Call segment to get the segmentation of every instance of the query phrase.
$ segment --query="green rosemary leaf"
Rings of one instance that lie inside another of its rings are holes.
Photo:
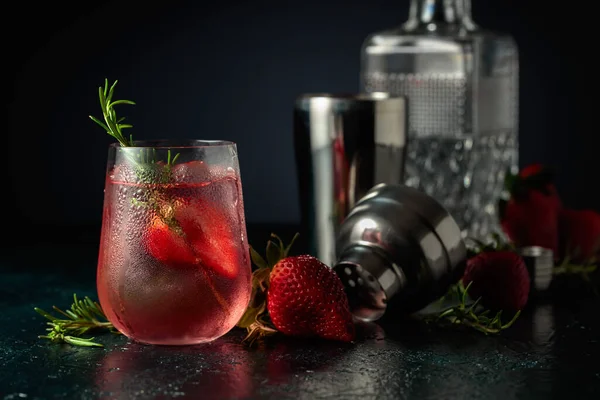
[[[108,88],[109,88],[108,84],[108,80],[106,77],[104,81],[104,85],[103,94],[105,98],[108,94]]]
[[[103,345],[99,343],[93,342],[93,338],[86,339],[69,336],[64,336],[64,340],[65,342],[76,346],[89,347],[104,347]]]
[[[34,307],[34,311],[43,316],[51,321],[53,321],[57,319],[57,318],[48,313],[41,309],[37,307]]]
[[[95,117],[90,115],[89,118],[93,120],[93,121],[99,125],[110,134],[110,130],[108,126],[103,122],[99,120]]]
[[[111,106],[122,104],[136,105],[136,103],[130,100],[116,100],[118,101],[111,102],[110,105]]]
[[[454,311],[453,307],[442,312],[438,315],[438,319],[444,318],[452,315],[455,313],[455,309]]]
[[[80,336],[92,331],[102,331],[115,332],[116,330],[113,325],[109,322],[98,303],[93,301],[87,297],[80,299],[74,294],[73,299],[73,303],[70,308],[64,311],[53,305],[53,310],[67,318],[65,320],[50,314],[39,308],[35,307],[34,311],[49,320],[46,330],[48,334],[38,336],[43,339],[47,339],[54,343],[66,343],[77,346],[98,347],[104,347],[100,344],[93,342],[93,338],[83,338]]]
[[[99,89],[99,98],[101,107],[103,111],[106,110],[106,97],[105,90],[102,90],[101,86]]]
[[[501,326],[502,329],[506,329],[513,325],[520,315],[521,313],[520,309],[519,311],[516,312],[511,320],[507,323]]]
[[[71,319],[71,316],[69,314],[55,306],[53,306],[53,309],[66,317],[70,319]]]
[[[118,82],[118,80],[115,80],[113,84],[111,86],[109,90],[107,95],[106,96],[105,94],[107,103],[111,103],[110,102],[112,99],[114,92],[115,87]],[[108,84],[108,82],[106,78],[105,80],[105,86],[109,85]]]

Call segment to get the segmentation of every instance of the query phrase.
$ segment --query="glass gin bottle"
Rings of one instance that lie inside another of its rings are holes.
[[[463,234],[484,240],[492,233],[500,233],[497,206],[502,191],[506,172],[518,166],[518,51],[513,38],[509,35],[483,29],[472,20],[470,0],[412,0],[408,20],[400,26],[371,34],[365,39],[361,51],[361,92],[387,92],[408,97],[409,121],[407,157],[405,184],[421,190],[438,200],[458,222]]]

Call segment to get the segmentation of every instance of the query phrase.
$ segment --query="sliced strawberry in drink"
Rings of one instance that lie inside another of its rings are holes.
[[[150,255],[166,265],[173,267],[196,265],[207,267],[219,274],[231,278],[236,277],[238,272],[239,243],[234,242],[235,235],[226,214],[225,210],[209,201],[204,200],[195,200],[191,203],[176,205],[173,220],[175,227],[170,226],[158,217],[154,218],[149,228],[147,236],[147,248]]]
[[[146,241],[148,251],[150,255],[162,263],[171,267],[180,267],[197,264],[200,261],[193,249],[186,241],[185,237],[180,233],[178,233],[170,227],[159,217],[155,217],[152,222],[148,230]]]
[[[202,264],[220,274],[232,278],[236,277],[238,272],[238,259],[240,242],[236,244],[234,230],[225,210],[220,206],[206,199],[195,200],[190,204],[178,208],[175,212],[176,218],[185,234],[195,253],[200,259]]]

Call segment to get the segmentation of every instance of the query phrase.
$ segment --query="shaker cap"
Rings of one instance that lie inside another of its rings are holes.
[[[467,255],[467,251],[462,237],[460,228],[452,217],[444,207],[436,200],[415,188],[405,186],[382,184],[378,184],[371,189],[368,196],[377,196],[393,198],[401,203],[423,218],[439,239],[448,256],[448,262],[450,266],[463,262]]]
[[[405,286],[406,279],[401,269],[388,260],[377,248],[364,245],[357,245],[348,249],[339,259],[338,263],[334,266],[334,270],[340,278],[345,287],[350,307],[353,311],[354,316],[365,321],[372,321],[380,318],[384,313],[387,307],[388,298]]]

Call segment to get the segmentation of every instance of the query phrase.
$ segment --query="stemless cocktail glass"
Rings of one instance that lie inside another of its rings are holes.
[[[108,318],[120,332],[136,341],[149,344],[182,345],[211,341],[225,334],[237,323],[248,304],[251,290],[251,273],[236,143],[221,141],[191,141],[183,143],[169,141],[135,142],[132,147],[110,146],[106,179],[102,228],[97,275],[97,286],[100,303]]]

